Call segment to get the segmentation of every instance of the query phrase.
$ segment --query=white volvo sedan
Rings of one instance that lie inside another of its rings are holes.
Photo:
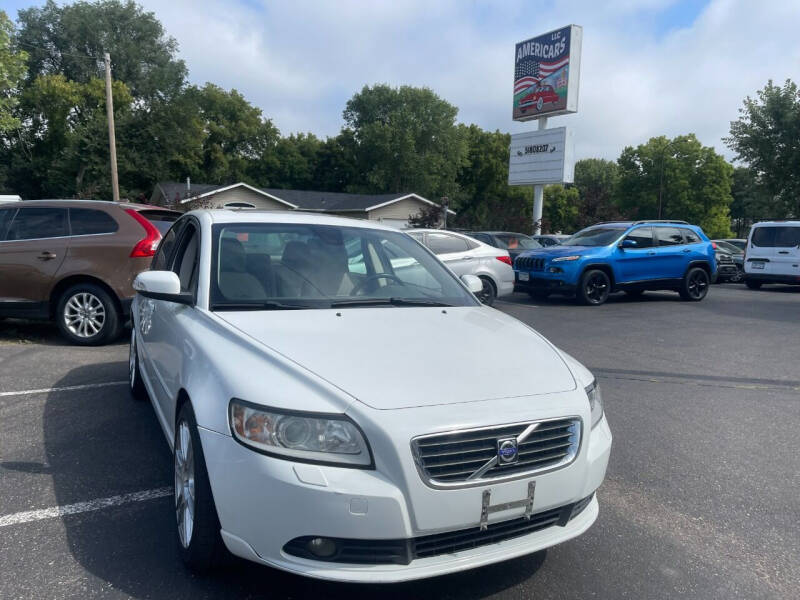
[[[597,490],[605,475],[612,440],[597,383],[587,369],[520,321],[481,304],[474,298],[481,282],[468,274],[459,279],[428,250],[405,233],[364,221],[297,213],[220,210],[189,212],[164,236],[151,269],[136,278],[130,358],[130,386],[135,397],[150,399],[174,454],[176,529],[179,549],[190,568],[209,569],[227,551],[247,559],[310,577],[357,582],[394,582],[450,573],[529,554],[582,534],[598,517]]]

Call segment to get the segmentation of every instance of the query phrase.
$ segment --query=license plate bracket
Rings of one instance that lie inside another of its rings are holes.
[[[482,496],[482,503],[480,521],[480,530],[485,531],[488,527],[488,518],[490,514],[516,508],[525,508],[524,517],[529,520],[532,516],[536,482],[530,481],[527,488],[527,497],[521,500],[491,505],[491,489],[484,490]]]
[[[753,261],[750,266],[754,269],[761,269],[763,270],[765,268],[764,265],[766,263],[759,261]]]

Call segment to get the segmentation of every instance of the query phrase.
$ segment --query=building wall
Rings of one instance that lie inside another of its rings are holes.
[[[410,215],[415,215],[419,213],[422,208],[428,205],[418,200],[412,198],[408,198],[369,212],[369,220],[379,220],[383,219],[400,220],[408,220]]]
[[[212,201],[213,208],[223,208],[227,203],[237,202],[253,204],[255,208],[269,210],[292,210],[289,206],[276,201],[270,198],[243,187],[237,187],[213,195],[203,199]]]

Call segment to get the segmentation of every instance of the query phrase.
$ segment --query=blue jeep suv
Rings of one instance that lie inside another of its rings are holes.
[[[527,291],[535,298],[544,298],[553,293],[573,295],[585,305],[602,305],[612,291],[624,291],[631,295],[639,295],[648,290],[675,290],[684,300],[699,301],[706,296],[710,282],[715,281],[717,270],[714,248],[702,229],[682,221],[638,221],[634,222],[605,222],[583,229],[557,246],[523,252],[514,260],[515,291]]]

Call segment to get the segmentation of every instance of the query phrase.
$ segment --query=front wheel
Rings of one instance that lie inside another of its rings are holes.
[[[705,298],[708,292],[710,282],[708,273],[702,268],[696,267],[689,269],[683,279],[679,292],[682,299],[690,301],[700,301]]]
[[[762,287],[762,283],[763,282],[746,279],[745,283],[748,288],[754,290],[758,290]]]
[[[480,278],[483,286],[481,291],[476,296],[484,305],[491,306],[494,304],[497,294],[494,284],[489,278],[482,276]]]
[[[732,283],[741,283],[744,279],[744,272],[740,269],[737,268],[737,273],[728,280]]]
[[[604,271],[592,269],[587,271],[582,275],[577,292],[577,297],[581,303],[588,305],[601,305],[607,300],[610,293],[610,280],[608,276]]]
[[[217,566],[225,555],[225,549],[220,533],[220,524],[213,498],[194,413],[190,403],[186,402],[180,410],[175,429],[174,449],[175,513],[176,517],[178,549],[184,562],[191,570],[199,572],[207,571]]]

